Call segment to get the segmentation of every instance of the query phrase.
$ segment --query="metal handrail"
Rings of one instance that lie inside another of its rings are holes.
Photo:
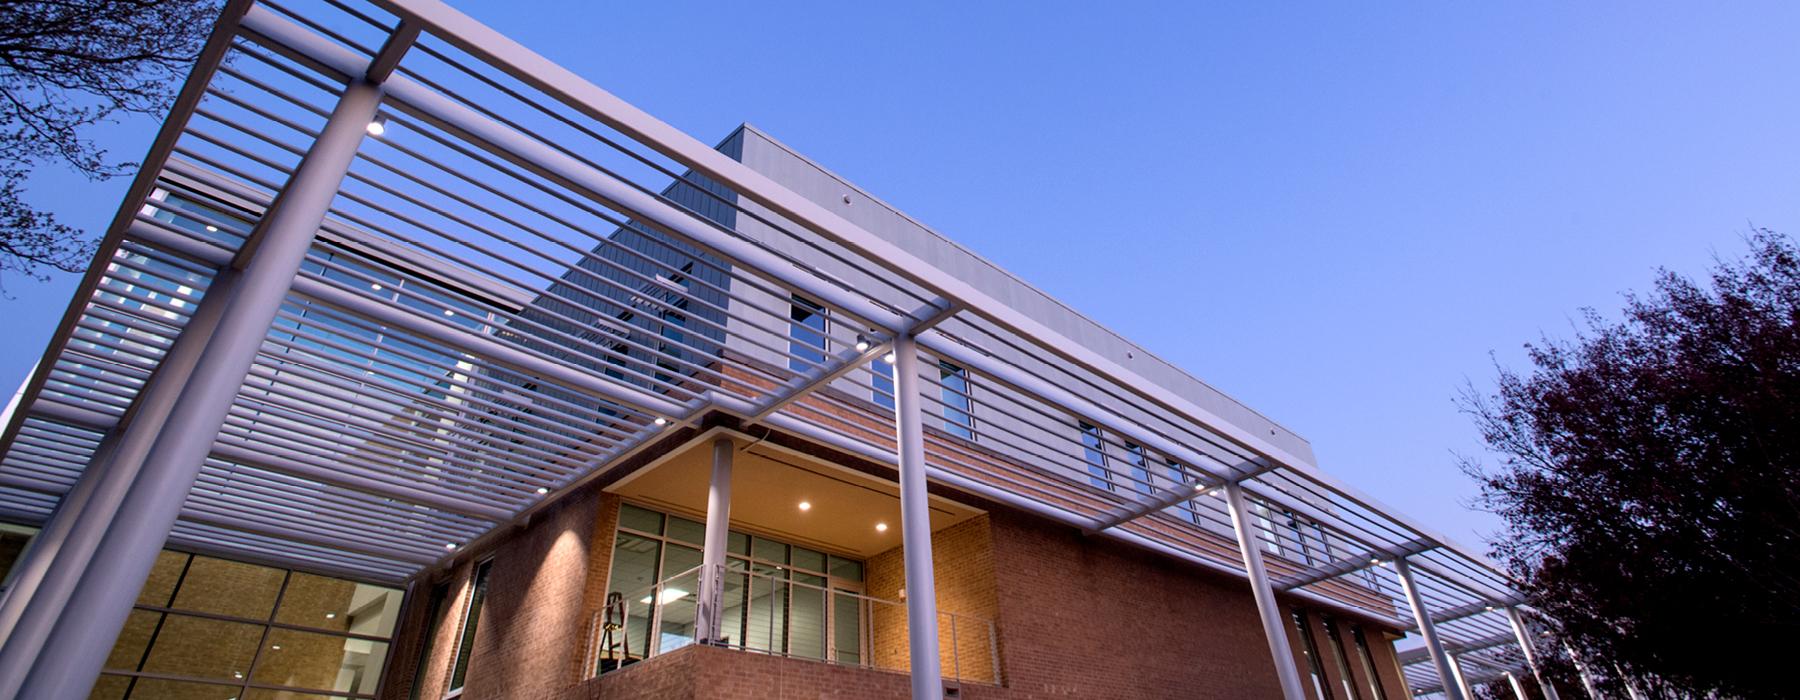
[[[720,581],[735,576],[745,584],[736,626],[747,633],[753,623],[757,597],[750,594],[757,580],[767,581],[765,591],[805,589],[819,593],[824,607],[819,623],[822,654],[817,656],[792,648],[792,594],[769,600],[761,643],[732,635],[709,642],[710,646],[887,671],[910,672],[910,660],[906,658],[905,603],[849,590],[795,580],[787,568],[775,575],[721,565]],[[614,657],[615,668],[698,643],[696,629],[670,633],[665,628],[665,609],[674,605],[697,606],[703,564],[680,572],[622,596],[623,618],[613,635],[629,649],[625,657]],[[939,610],[940,630],[948,630],[949,640],[945,680],[999,685],[1001,681],[996,622],[989,618]],[[858,636],[853,657],[847,658],[842,643],[836,637],[841,598],[854,601]],[[597,675],[608,670],[599,667],[608,656],[602,642],[604,631],[599,611],[590,620],[588,667]],[[986,632],[985,670],[975,656],[965,660],[962,636],[968,632]],[[892,616],[902,621],[899,627],[877,629],[875,620]],[[877,649],[877,640],[891,639],[892,651]]]

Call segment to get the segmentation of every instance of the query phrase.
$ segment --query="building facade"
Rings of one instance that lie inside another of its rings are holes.
[[[1306,440],[1055,300],[746,124],[707,148],[438,2],[392,0],[366,4],[231,2],[38,370],[10,408],[1,471],[0,698],[1188,697],[1383,700],[1435,693],[1462,699],[1472,686],[1531,674],[1534,646],[1522,602],[1493,564],[1320,471]]]

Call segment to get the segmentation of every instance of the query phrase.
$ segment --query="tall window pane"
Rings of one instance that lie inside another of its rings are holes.
[[[862,601],[856,596],[844,593],[836,593],[833,598],[832,623],[832,643],[835,660],[841,663],[854,664],[862,663],[862,641],[861,636],[863,613]]]
[[[1113,489],[1107,464],[1103,440],[1099,428],[1085,422],[1078,422],[1082,440],[1084,457],[1090,477],[1090,483],[1097,488],[1108,490]]]
[[[701,550],[667,542],[665,548],[663,568],[664,578],[656,598],[659,632],[657,653],[665,653],[690,644],[695,640],[697,617],[697,592],[699,588],[699,568],[703,559]]]
[[[818,304],[799,296],[793,296],[791,305],[790,320],[789,367],[798,372],[806,372],[812,370],[815,364],[822,364],[827,351],[825,310]]]
[[[1304,613],[1296,611],[1291,615],[1303,644],[1302,652],[1306,659],[1310,676],[1310,681],[1319,700],[1332,700],[1333,696],[1326,680],[1319,656],[1319,650]]]
[[[1130,466],[1134,488],[1142,494],[1152,494],[1155,490],[1150,482],[1150,475],[1144,450],[1141,446],[1127,442],[1125,446],[1126,460]]]
[[[1327,652],[1332,658],[1333,664],[1339,673],[1340,683],[1346,698],[1353,700],[1361,700],[1361,696],[1354,683],[1347,660],[1347,656],[1342,638],[1334,619],[1322,616],[1321,620],[1327,636],[1329,644]]]
[[[428,605],[423,639],[419,646],[417,658],[415,662],[415,670],[408,696],[409,700],[417,700],[421,695],[431,651],[435,645],[438,629],[442,623],[449,591],[448,583],[440,583],[433,587]]]
[[[621,532],[616,537],[608,591],[623,596],[627,613],[623,629],[615,633],[616,658],[632,659],[641,658],[648,653],[652,615],[652,606],[644,601],[659,578],[662,543],[656,540]]]
[[[1368,645],[1361,628],[1357,626],[1351,626],[1351,632],[1359,660],[1370,690],[1370,697],[1376,700],[1387,700],[1383,687],[1374,666]]]
[[[974,427],[971,389],[967,370],[947,362],[939,361],[942,400],[944,404],[945,431],[965,439],[974,439]]]
[[[450,686],[451,691],[458,691],[463,688],[472,652],[472,647],[486,595],[488,576],[492,563],[490,559],[479,564],[476,569],[469,604],[464,617],[463,629],[459,639],[457,655],[454,664]]]
[[[869,369],[872,375],[871,382],[871,397],[873,402],[890,409],[895,408],[895,385],[893,379],[894,366],[878,359],[870,362]]]

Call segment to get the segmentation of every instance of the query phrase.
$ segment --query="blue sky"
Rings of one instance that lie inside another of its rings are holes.
[[[1737,255],[1752,224],[1800,234],[1800,4],[1750,2],[1678,5],[1522,3],[1484,5],[1011,3],[829,4],[575,3],[555,11],[535,3],[461,2],[456,6],[707,143],[747,120],[962,243],[1311,439],[1324,469],[1471,545],[1498,528],[1497,520],[1464,507],[1476,488],[1454,468],[1453,452],[1479,454],[1480,443],[1451,400],[1464,381],[1490,386],[1494,362],[1521,367],[1520,344],[1544,333],[1567,337],[1580,307],[1617,308],[1622,290],[1648,288],[1654,266],[1702,272],[1714,254]],[[8,277],[0,382],[16,385],[42,350],[77,280],[66,274],[44,284]],[[91,183],[48,169],[31,182],[30,197],[95,233],[111,216],[127,182]],[[133,158],[146,149],[157,123],[149,118],[116,124],[99,135],[118,157]]]

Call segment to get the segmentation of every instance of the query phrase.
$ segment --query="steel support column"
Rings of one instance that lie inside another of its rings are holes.
[[[1540,670],[1535,648],[1531,642],[1528,622],[1516,606],[1508,606],[1505,611],[1526,662],[1546,700],[1561,700],[1556,690],[1546,681]]]
[[[1514,693],[1517,700],[1530,700],[1521,683],[1516,674],[1510,671],[1506,671],[1505,676],[1508,681],[1510,686]]]
[[[328,211],[370,123],[381,105],[382,88],[359,79],[347,85],[330,118],[272,207],[251,236],[257,243],[222,310],[218,325],[200,353],[198,363],[167,416],[114,518],[115,527],[108,528],[76,585],[61,616],[39,651],[20,691],[21,697],[68,698],[85,696],[94,683],[116,637],[180,512],[183,504]]]
[[[1456,687],[1460,689],[1464,698],[1474,699],[1473,690],[1466,678],[1463,672],[1460,659],[1453,653],[1446,656],[1453,675]]]
[[[721,641],[723,572],[727,562],[732,473],[735,444],[731,438],[721,436],[713,441],[713,460],[708,492],[702,564],[699,586],[701,593],[698,599],[696,633],[697,643],[709,644]]]
[[[107,436],[20,563],[18,579],[0,604],[0,633],[5,643],[0,649],[0,698],[14,698],[64,611],[76,587],[110,529],[145,460],[192,375],[231,298],[236,272],[226,269],[218,273],[186,325],[142,389],[137,400]]]
[[[1255,519],[1249,511],[1241,486],[1236,482],[1227,482],[1224,486],[1228,507],[1248,576],[1252,584],[1254,596],[1285,700],[1305,700],[1306,696],[1288,639],[1283,615],[1264,567],[1258,539],[1253,531]]]
[[[1409,564],[1405,556],[1393,560],[1394,567],[1430,657],[1438,673],[1447,700],[1468,700],[1457,683],[1459,678],[1430,618],[1429,611],[1415,581]]]
[[[922,426],[922,401],[917,343],[911,335],[901,334],[894,339],[895,370],[896,428],[902,516],[901,520],[910,651],[912,700],[942,700],[943,690],[936,610],[936,599]]]
[[[1603,700],[1603,696],[1599,692],[1595,683],[1586,666],[1576,654],[1572,647],[1565,645],[1565,651],[1575,668],[1587,694],[1591,700]]]

